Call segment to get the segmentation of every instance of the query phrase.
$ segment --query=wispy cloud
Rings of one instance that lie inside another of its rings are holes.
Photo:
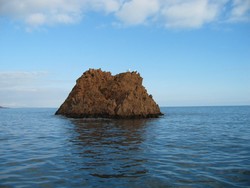
[[[39,77],[43,76],[47,74],[47,72],[42,72],[42,71],[40,72],[0,72],[0,91],[3,90],[13,90],[13,91],[22,89],[27,88],[31,86],[35,83],[36,83],[39,78]]]
[[[0,106],[17,107],[56,107],[60,105],[66,97],[70,89],[71,85],[67,86],[63,83],[57,84],[60,82],[56,80],[50,80],[48,72],[41,71],[33,72],[17,72],[0,72]]]
[[[114,21],[126,25],[134,25],[159,23],[169,28],[197,28],[201,27],[205,24],[217,21],[231,21],[235,22],[244,21],[250,21],[250,0],[180,0],[100,0],[21,0],[12,0],[8,1],[4,0],[0,0],[0,16],[6,17],[23,22],[29,27],[33,28],[46,25],[65,24],[71,24],[80,22],[89,11],[102,12],[104,17],[107,13],[113,15]]]

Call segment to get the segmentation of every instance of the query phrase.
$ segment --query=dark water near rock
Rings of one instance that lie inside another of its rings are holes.
[[[142,120],[115,120],[101,119],[96,120],[68,119],[53,115],[56,109],[0,109],[0,187],[158,187],[250,187],[250,107],[196,107],[174,108],[161,108],[166,115],[158,119]]]

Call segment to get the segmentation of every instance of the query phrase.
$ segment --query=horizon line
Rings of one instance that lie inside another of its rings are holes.
[[[238,105],[169,105],[171,106],[163,105],[159,105],[160,108],[177,108],[192,107],[237,107],[250,106],[250,104],[240,104]],[[42,108],[46,109],[45,108],[57,109],[60,107],[41,107],[37,106],[37,107],[18,106],[14,107],[6,106],[1,106],[1,108],[16,109],[21,108],[25,109],[38,108]]]

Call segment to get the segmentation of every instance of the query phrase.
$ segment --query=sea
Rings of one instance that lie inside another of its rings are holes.
[[[250,187],[250,106],[228,106],[224,107],[165,107],[160,110],[165,114],[159,118],[151,119],[118,120],[106,119],[72,119],[54,115],[56,108],[12,108],[0,109],[0,188],[12,187],[23,188],[30,187],[34,188],[75,187],[107,187],[142,188],[179,187]]]

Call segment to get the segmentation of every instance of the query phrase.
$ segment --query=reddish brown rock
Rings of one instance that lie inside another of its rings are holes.
[[[78,118],[86,118],[90,117],[97,118],[143,118],[158,117],[161,113],[159,107],[155,102],[152,97],[152,95],[148,95],[146,89],[142,85],[142,78],[139,73],[135,72],[127,72],[119,74],[112,76],[110,72],[104,72],[99,69],[98,70],[92,69],[88,69],[76,82],[76,84],[65,101],[61,106],[56,113],[58,115],[63,115],[67,117]]]

